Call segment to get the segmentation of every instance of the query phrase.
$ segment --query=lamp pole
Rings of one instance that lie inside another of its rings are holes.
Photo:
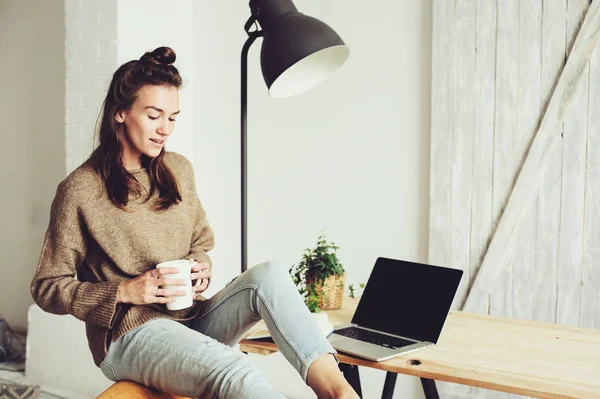
[[[246,41],[242,49],[241,56],[241,273],[247,271],[247,63],[248,53],[251,46],[257,38],[263,36],[263,32],[258,30],[254,31],[250,31],[251,26],[255,23],[259,10],[252,7],[252,15],[245,24],[244,28],[249,37]]]

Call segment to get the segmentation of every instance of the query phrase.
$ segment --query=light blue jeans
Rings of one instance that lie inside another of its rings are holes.
[[[204,309],[199,317],[186,325],[167,319],[153,320],[130,331],[109,346],[108,354],[100,365],[102,372],[112,381],[129,380],[170,393],[188,397],[250,399],[284,398],[281,394],[275,392],[260,370],[247,359],[247,355],[231,348],[238,343],[246,330],[263,318],[280,351],[306,382],[308,367],[318,358],[328,353],[337,354],[322,333],[307,308],[293,283],[285,265],[274,262],[265,262],[248,269],[211,298],[203,302]]]

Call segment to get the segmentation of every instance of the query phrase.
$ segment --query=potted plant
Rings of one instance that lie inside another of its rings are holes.
[[[292,266],[289,272],[300,293],[304,297],[309,310],[314,313],[323,310],[339,309],[342,305],[346,276],[344,268],[337,257],[336,252],[339,247],[332,242],[328,242],[325,234],[323,231],[317,240],[317,244],[314,248],[305,250],[300,262]]]

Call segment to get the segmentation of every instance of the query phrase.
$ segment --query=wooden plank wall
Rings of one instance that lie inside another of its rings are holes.
[[[433,0],[432,111],[429,260],[431,264],[445,265],[466,270],[453,308],[460,308],[474,279],[544,112],[589,5],[589,0]],[[563,136],[540,174],[537,199],[526,212],[498,278],[485,303],[478,304],[478,312],[571,325],[600,328],[600,51],[595,51],[564,124],[555,134]],[[513,395],[446,384],[439,384],[444,397],[475,397],[506,398]]]

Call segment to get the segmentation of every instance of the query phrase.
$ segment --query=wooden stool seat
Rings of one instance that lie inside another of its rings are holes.
[[[120,381],[113,384],[95,399],[124,399],[122,398],[131,399],[192,399],[185,397],[164,393],[131,381]]]

